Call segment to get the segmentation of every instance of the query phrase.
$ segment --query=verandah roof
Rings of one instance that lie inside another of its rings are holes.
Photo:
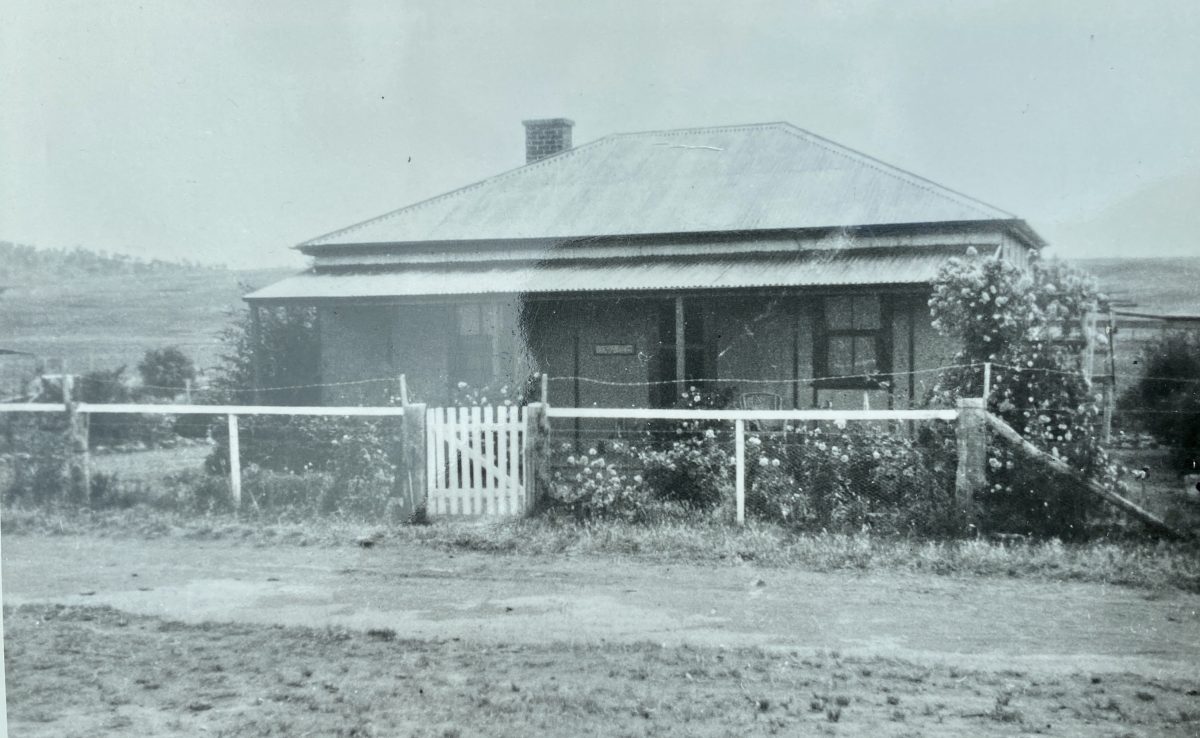
[[[944,250],[863,249],[832,252],[816,251],[783,254],[735,255],[686,259],[569,260],[544,263],[481,262],[368,272],[305,272],[260,289],[244,298],[256,302],[455,296],[464,295],[663,291],[701,289],[769,288],[932,283],[941,266],[955,254]]]

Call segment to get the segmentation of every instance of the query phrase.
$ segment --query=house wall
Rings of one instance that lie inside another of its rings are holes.
[[[348,305],[319,309],[321,357],[322,399],[328,405],[361,405],[382,404],[397,388],[394,382],[361,382],[367,379],[383,379],[396,376],[392,361],[395,314],[395,308],[387,306],[361,306]]]
[[[608,298],[529,301],[519,309],[514,300],[503,303],[495,341],[497,382],[509,382],[515,391],[526,378],[542,371],[554,379],[548,384],[551,405],[591,407],[652,407],[656,402],[656,390],[648,383],[674,379],[674,297],[655,298]],[[820,295],[685,297],[685,317],[704,321],[704,375],[718,380],[710,388],[731,390],[734,402],[742,393],[765,392],[780,396],[783,407],[863,408],[864,389],[814,388],[814,338],[820,318]],[[447,303],[380,306],[350,306],[321,309],[322,373],[327,403],[368,404],[384,402],[397,391],[397,383],[336,384],[406,374],[411,398],[434,406],[450,404],[457,330],[456,306]],[[890,294],[885,319],[895,381],[891,390],[865,391],[872,409],[920,405],[938,375],[932,370],[952,363],[957,346],[932,329],[926,294]],[[668,384],[667,398],[677,390]]]
[[[392,326],[393,362],[397,372],[405,374],[411,401],[425,403],[434,407],[448,404],[451,343],[453,339],[454,321],[453,307],[445,304],[426,304],[422,305],[404,305],[393,307],[395,318]]]
[[[705,312],[707,339],[711,348],[710,366],[714,368],[721,388],[733,390],[736,395],[755,392],[776,394],[781,398],[783,407],[791,408],[798,399],[801,407],[807,407],[806,390],[795,385],[794,378],[807,379],[812,377],[812,309],[809,300],[795,296],[781,297],[752,296],[743,298],[721,298],[707,301]],[[772,381],[740,381],[736,380],[776,380]]]
[[[926,299],[916,301],[912,308],[914,319],[914,342],[915,346],[914,359],[913,392],[912,403],[920,406],[938,379],[939,373],[933,370],[954,364],[959,347],[955,340],[941,335],[933,327]]]
[[[656,358],[664,348],[659,336],[659,319],[663,306],[659,301],[636,299],[609,300],[579,300],[537,301],[527,312],[526,328],[534,370],[558,378],[549,383],[549,402],[553,405],[589,407],[649,407],[651,372]],[[622,347],[631,346],[631,353],[603,353],[596,347]],[[595,378],[629,385],[608,385],[574,380],[575,377]]]

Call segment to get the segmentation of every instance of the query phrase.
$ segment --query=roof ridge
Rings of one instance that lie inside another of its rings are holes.
[[[998,219],[996,214],[1015,220],[1016,215],[985,202],[817,134],[785,121],[766,122],[613,133],[531,163],[527,163],[471,183],[305,240],[292,248],[316,247],[332,239],[344,237],[362,229],[464,194],[482,187],[507,180],[537,169],[559,163],[572,156],[618,140],[633,137],[664,136],[676,136],[708,132],[765,131],[777,130],[921,190],[929,194],[975,211],[992,220]]]
[[[681,128],[622,132],[611,134],[608,138],[654,135],[673,135],[702,132],[732,131],[754,129],[763,129],[792,125],[784,121],[773,121],[768,122],[737,124],[714,126],[704,126]]]
[[[975,209],[984,214],[994,217],[994,212],[1002,213],[1012,219],[1018,218],[1015,214],[914,173],[883,161],[873,156],[836,142],[788,122],[782,122],[781,126],[787,133],[810,142],[838,155],[855,160],[862,164],[883,174],[905,181],[930,193]],[[995,211],[990,214],[987,210]]]
[[[366,219],[308,239],[296,245],[300,247],[314,245],[320,241],[347,234],[369,225],[387,220],[401,214],[466,192],[489,183],[499,181],[557,160],[561,160],[578,152],[618,138],[653,134],[658,135],[691,133],[701,131],[723,131],[792,126],[784,120],[773,122],[657,130],[616,133],[607,135],[582,145],[574,147],[531,163],[522,165],[474,182]]]
[[[363,227],[395,217],[399,215],[466,192],[493,182],[509,178],[523,172],[535,169],[555,160],[561,160],[585,149],[591,148],[615,138],[621,134],[611,134],[582,145],[568,149],[550,156],[505,171],[448,191],[401,207],[388,212],[308,239],[296,246],[303,247],[337,236],[345,235]]]

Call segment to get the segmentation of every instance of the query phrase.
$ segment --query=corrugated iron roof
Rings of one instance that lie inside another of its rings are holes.
[[[302,250],[338,245],[572,237],[838,227],[886,224],[1013,220],[1013,215],[783,122],[742,126],[677,130],[613,135],[440,196],[305,242]]]
[[[504,294],[543,294],[621,291],[643,291],[931,283],[939,268],[953,255],[945,250],[866,249],[831,252],[803,252],[788,254],[736,255],[683,259],[582,260],[541,263],[490,262],[372,272],[307,272],[276,282],[245,297],[252,301],[273,301]]]

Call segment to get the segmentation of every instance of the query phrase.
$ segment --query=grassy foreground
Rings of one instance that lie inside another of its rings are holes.
[[[102,608],[49,606],[5,608],[9,720],[15,734],[27,736],[219,735],[224,736],[489,736],[518,735],[721,736],[765,735],[990,736],[1043,733],[1064,736],[1191,736],[1200,724],[1196,685],[1173,677],[1155,678],[1132,674],[977,672],[947,666],[925,667],[894,659],[842,657],[839,653],[608,644],[485,645],[447,640],[404,640],[389,630],[355,631],[221,624],[189,625]]]
[[[815,571],[888,571],[956,576],[1015,577],[1060,581],[1082,581],[1158,589],[1169,588],[1200,593],[1200,553],[1194,544],[1095,541],[1079,545],[1039,540],[1006,544],[983,540],[939,541],[860,535],[795,533],[779,526],[753,523],[741,528],[712,521],[675,521],[644,525],[609,522],[581,525],[538,518],[495,522],[441,522],[425,526],[376,524],[336,518],[302,521],[215,515],[196,516],[137,507],[125,510],[95,511],[5,507],[0,516],[3,535],[87,535],[142,538],[179,537],[192,539],[242,541],[251,545],[347,546],[362,538],[421,544],[441,549],[533,556],[590,555],[638,558],[666,562],[729,564],[751,561],[760,566],[797,568]]]

